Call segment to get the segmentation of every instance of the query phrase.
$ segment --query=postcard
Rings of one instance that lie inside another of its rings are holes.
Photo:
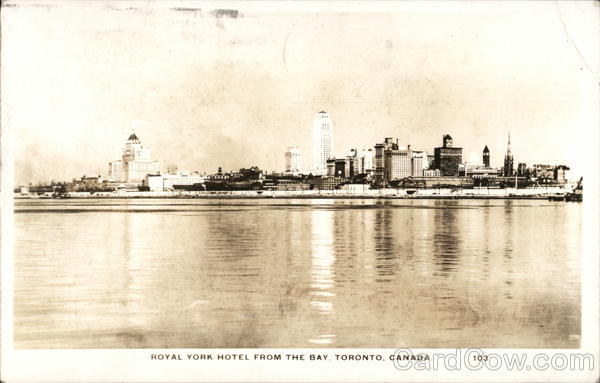
[[[599,2],[456,2],[303,2],[101,1],[8,0],[2,3],[1,25],[2,233],[2,381],[125,382],[264,381],[597,381],[599,357],[598,125]]]

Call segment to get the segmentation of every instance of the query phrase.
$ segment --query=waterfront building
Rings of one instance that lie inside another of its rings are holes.
[[[327,160],[333,157],[332,153],[333,143],[333,129],[330,116],[327,112],[321,110],[315,117],[313,128],[313,165],[312,173],[315,175],[324,175],[327,171]]]
[[[142,185],[148,187],[148,190],[157,192],[177,190],[177,186],[189,186],[197,184],[204,184],[204,177],[197,172],[190,174],[187,172],[179,172],[175,174],[154,175],[150,174],[146,175]]]
[[[310,183],[304,182],[300,180],[288,179],[279,179],[275,182],[273,182],[272,186],[269,187],[265,184],[264,188],[268,190],[285,191],[302,191],[310,189]]]
[[[434,168],[439,169],[442,176],[458,176],[458,167],[462,162],[462,148],[458,147],[453,147],[453,139],[449,134],[443,136],[443,146],[434,148],[435,163]]]
[[[316,177],[311,180],[311,184],[314,189],[321,190],[332,190],[336,189],[340,185],[346,182],[345,178],[337,177],[324,176],[322,177]]]
[[[528,175],[528,171],[526,163],[519,163],[517,167],[517,176],[522,177],[524,177]]]
[[[69,188],[73,191],[78,191],[99,190],[108,189],[109,180],[105,179],[100,175],[96,176],[88,176],[84,175],[79,179],[74,179]]]
[[[348,194],[357,194],[364,193],[372,188],[370,184],[345,184],[340,187],[340,189],[348,192]]]
[[[454,176],[445,177],[443,176],[432,177],[428,176],[422,177],[413,177],[409,182],[416,187],[421,188],[469,188],[473,187],[474,183],[474,179],[473,178]],[[429,169],[428,172],[433,171],[439,171],[439,169],[433,170]]]
[[[514,171],[513,167],[514,161],[511,151],[510,131],[508,134],[508,139],[507,152],[505,156],[504,163],[504,169],[503,173],[505,177],[508,177],[513,175]]]
[[[485,168],[490,168],[490,152],[487,145],[486,145],[483,150],[483,164]]]
[[[231,173],[227,173],[223,172],[222,167],[218,167],[217,172],[217,173],[207,175],[206,178],[211,181],[226,181],[230,179],[231,177]]]
[[[462,177],[477,178],[494,178],[498,176],[498,170],[493,168],[487,167],[480,164],[471,164],[465,163],[459,165],[459,171],[458,175]]]
[[[301,172],[302,160],[302,154],[300,149],[296,146],[291,146],[293,147],[289,147],[285,153],[285,173],[297,174]]]
[[[132,133],[126,142],[123,152],[121,160],[109,162],[109,179],[114,182],[131,183],[142,183],[146,175],[150,174],[153,175],[159,174],[160,170],[159,162],[151,159],[150,149],[142,146],[141,142],[135,133]]]

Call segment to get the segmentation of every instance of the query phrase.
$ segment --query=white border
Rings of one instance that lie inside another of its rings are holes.
[[[582,266],[582,337],[581,348],[577,350],[536,349],[490,350],[486,351],[526,353],[531,357],[541,352],[551,355],[561,352],[592,353],[595,357],[594,371],[497,371],[443,370],[424,372],[395,370],[391,362],[260,362],[150,361],[151,353],[199,353],[203,350],[156,350],[150,349],[122,350],[16,350],[12,348],[13,251],[14,239],[12,194],[14,174],[12,144],[14,140],[13,127],[7,124],[7,111],[1,108],[2,126],[0,141],[1,147],[1,275],[1,380],[9,382],[24,381],[60,381],[64,382],[87,381],[229,381],[490,381],[595,381],[599,375],[599,288],[599,218],[600,208],[598,203],[599,135],[600,120],[599,116],[598,73],[588,73],[584,81],[583,105],[581,115],[587,126],[584,132],[570,132],[565,129],[565,134],[583,134],[589,138],[584,149],[590,156],[585,170],[584,231]],[[475,3],[447,2],[395,3],[388,2],[360,3],[339,2],[325,3],[306,2],[278,3],[276,7],[267,2],[237,3],[203,3],[183,1],[175,4],[180,7],[197,6],[204,8],[246,8],[251,6],[253,10],[301,12],[318,7],[324,11],[342,10],[346,12],[386,11],[410,8],[441,12],[467,12],[474,8],[487,7],[497,9],[506,5],[495,2],[481,2]],[[395,350],[307,349],[260,349],[222,350],[210,349],[203,352],[215,354],[221,352],[253,354],[254,352],[293,353],[369,353],[392,354]],[[168,2],[119,2],[111,4],[121,7],[165,7],[174,5]],[[78,0],[69,6],[91,6]],[[414,352],[439,353],[442,349],[424,350]],[[589,32],[597,35],[598,29]],[[447,353],[456,352],[448,348]],[[108,4],[104,2],[93,6]]]

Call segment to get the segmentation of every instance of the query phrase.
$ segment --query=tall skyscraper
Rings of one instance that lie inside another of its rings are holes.
[[[486,145],[483,150],[483,164],[485,168],[489,168],[490,166],[490,152],[487,146],[488,145]]]
[[[329,114],[324,111],[320,111],[315,117],[313,129],[313,166],[312,173],[316,175],[325,175],[327,171],[327,160],[332,157],[333,139],[333,133],[331,121]]]
[[[288,173],[298,174],[301,170],[302,162],[302,154],[300,149],[296,146],[291,146],[293,147],[288,147],[285,153],[285,172]]]
[[[510,132],[508,134],[508,139],[507,152],[505,156],[504,163],[504,176],[508,177],[513,175],[513,171],[514,161],[511,151]]]
[[[147,174],[154,175],[160,173],[160,167],[158,161],[152,161],[150,154],[150,149],[142,147],[141,142],[135,133],[132,133],[126,142],[123,152],[121,160],[113,161],[109,163],[109,178],[114,182],[137,183],[141,183]]]

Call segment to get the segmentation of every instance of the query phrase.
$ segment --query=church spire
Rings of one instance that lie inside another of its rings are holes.
[[[509,177],[513,175],[513,156],[511,152],[511,151],[510,130],[508,133],[508,140],[507,151],[505,156],[504,165],[504,176]]]

